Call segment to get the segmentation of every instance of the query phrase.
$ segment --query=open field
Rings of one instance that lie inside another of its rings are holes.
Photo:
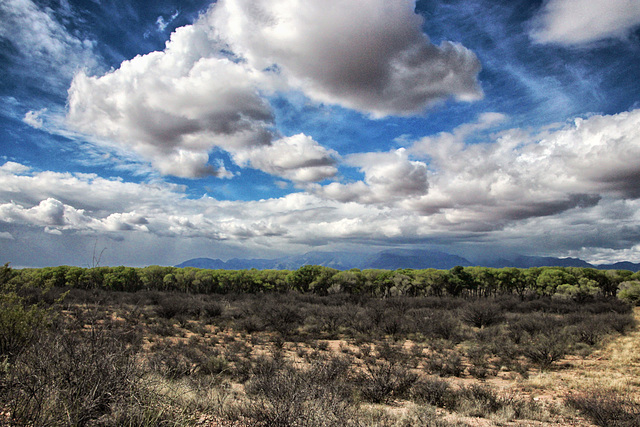
[[[22,312],[4,293],[4,307],[14,307],[15,316],[3,317],[2,421],[11,425],[151,425],[385,426],[547,426],[637,426],[640,408],[640,333],[637,327],[640,311],[614,298],[575,299],[506,295],[485,298],[423,297],[398,297],[378,298],[340,293],[324,296],[296,292],[245,294],[194,294],[154,291],[122,292],[114,291],[52,288],[45,292],[28,289],[16,289]]]

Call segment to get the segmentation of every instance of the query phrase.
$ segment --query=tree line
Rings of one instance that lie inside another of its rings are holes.
[[[143,290],[175,291],[189,293],[250,293],[295,291],[323,295],[335,293],[343,293],[381,297],[394,296],[439,296],[486,297],[508,294],[516,294],[520,296],[564,296],[576,299],[587,299],[595,296],[614,297],[621,291],[632,299],[637,296],[640,289],[640,274],[625,270],[599,270],[591,268],[571,267],[499,268],[457,266],[449,270],[425,269],[420,270],[408,269],[388,270],[374,269],[342,271],[323,266],[307,265],[295,270],[212,270],[189,267],[181,268],[154,265],[142,268],[126,267],[103,267],[87,268],[64,266],[30,269],[12,269],[6,264],[0,273],[3,282],[12,284],[18,287],[98,289],[133,292]]]

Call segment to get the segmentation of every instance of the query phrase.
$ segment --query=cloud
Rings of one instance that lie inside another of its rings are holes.
[[[98,68],[100,61],[94,50],[95,42],[89,38],[70,33],[55,17],[52,10],[48,8],[43,9],[30,0],[5,0],[0,3],[0,39],[7,41],[15,53],[9,57],[14,66],[10,70],[14,76],[30,76],[29,82],[34,81],[33,76],[37,76],[37,81],[47,91],[52,89],[57,92],[66,90],[70,81],[77,69],[84,67],[91,69]]]
[[[426,159],[430,169],[430,192],[419,199],[407,201],[407,207],[451,224],[458,224],[471,229],[498,229],[513,221],[529,218],[555,215],[571,209],[595,206],[604,197],[635,199],[640,198],[640,132],[640,109],[614,115],[594,116],[533,133],[517,129],[511,129],[490,137],[490,143],[465,144],[466,131],[462,127],[450,134],[444,133],[417,141],[410,150],[414,155]],[[482,120],[470,128],[483,125]]]
[[[208,163],[208,152],[217,146],[228,150],[269,143],[271,138],[272,112],[267,102],[258,94],[252,72],[243,65],[217,55],[216,46],[202,26],[195,25],[175,30],[164,52],[153,52],[122,63],[119,69],[100,77],[90,77],[82,73],[76,75],[69,91],[69,103],[68,122],[74,129],[116,141],[150,161],[161,173],[187,177],[196,177],[216,173]]]
[[[553,43],[565,45],[577,45],[586,44],[606,39],[616,38],[621,39],[626,37],[634,29],[640,26],[640,3],[632,0],[547,0],[541,9],[533,19],[530,35],[536,43]]]
[[[0,239],[9,240],[15,240],[12,234],[8,232],[0,232]]]
[[[220,201],[210,197],[186,198],[186,188],[161,182],[135,183],[88,174],[35,171],[12,161],[0,166],[0,233],[8,233],[16,240],[6,240],[14,261],[28,266],[29,254],[17,259],[13,255],[25,240],[53,239],[76,248],[78,236],[109,237],[109,247],[119,254],[128,254],[117,262],[137,265],[154,262],[177,263],[186,249],[197,246],[201,252],[213,247],[222,255],[241,255],[240,246],[245,253],[262,253],[266,250],[303,251],[310,247],[361,244],[391,246],[402,244],[455,244],[458,249],[483,254],[488,247],[505,246],[526,252],[557,254],[571,251],[596,257],[614,250],[632,251],[640,237],[640,196],[637,192],[637,181],[629,178],[640,164],[638,136],[640,109],[616,115],[594,116],[536,131],[512,129],[492,134],[492,127],[506,120],[501,114],[486,115],[449,133],[422,139],[406,149],[379,153],[363,153],[344,157],[344,164],[358,169],[365,175],[361,182],[313,184],[306,190],[278,198],[253,201]],[[290,151],[301,148],[315,150],[313,141],[302,135],[283,142]],[[278,164],[277,148],[275,154],[265,156],[276,164],[266,167],[296,168],[300,165]],[[153,249],[151,255],[132,248],[166,246],[172,250]],[[465,145],[466,139],[474,137],[488,142]]]
[[[313,182],[331,178],[337,174],[336,161],[337,153],[321,146],[310,137],[303,134],[299,134],[291,137],[278,139],[269,145],[256,146],[250,149],[236,151],[233,157],[235,162],[240,165],[249,164],[253,167],[274,175],[296,182]]]
[[[248,3],[243,0],[217,2],[192,25],[175,29],[163,50],[135,57],[102,76],[90,76],[83,72],[76,74],[69,90],[67,121],[74,130],[112,141],[138,154],[163,174],[192,178],[208,175],[232,176],[228,169],[210,166],[209,154],[216,149],[227,151],[238,165],[256,168],[279,177],[298,182],[320,181],[335,176],[335,154],[305,135],[283,136],[275,128],[275,119],[267,95],[298,88],[315,100],[342,105],[379,116],[392,114],[407,115],[421,112],[431,104],[453,97],[459,100],[476,100],[482,95],[476,78],[481,66],[474,54],[460,45],[448,42],[435,47],[421,31],[422,18],[414,12],[414,2],[406,0],[390,3],[372,0],[359,4],[342,0],[333,0],[329,6],[319,2],[302,2],[291,8],[284,1]],[[356,8],[362,19],[350,19]]]
[[[315,193],[323,197],[344,202],[354,202],[366,204],[391,204],[397,201],[403,201],[426,194],[429,187],[427,176],[427,166],[422,162],[409,160],[405,148],[386,153],[362,153],[348,156],[346,164],[358,168],[364,175],[364,181],[347,184],[334,183],[321,187],[316,188]]]
[[[211,35],[211,29],[200,21],[194,25],[180,28],[173,33],[164,51],[147,54],[122,63],[119,69],[98,77],[91,77],[81,73],[75,76],[69,92],[68,122],[76,130],[118,142],[149,161],[163,174],[191,178],[213,175],[228,177],[233,175],[220,164],[215,168],[209,163],[209,153],[216,148],[229,152],[239,165],[246,165],[295,181],[312,181],[332,177],[336,172],[330,152],[307,136],[281,137],[274,131],[274,117],[270,106],[259,90],[263,76],[243,63],[233,61],[220,52],[221,46]]]
[[[37,129],[41,129],[43,127],[43,123],[42,114],[46,113],[47,109],[45,108],[38,111],[28,111],[23,118],[23,122]]]
[[[170,24],[179,16],[180,12],[176,10],[169,18],[165,21],[164,17],[161,15],[157,17],[156,24],[158,31],[163,32],[169,24]]]
[[[433,45],[422,31],[423,19],[414,12],[415,2],[410,0],[387,1],[381,0],[369,0],[357,2],[346,0],[334,0],[319,2],[276,0],[224,0],[218,2],[206,18],[233,50],[257,69],[276,67],[291,86],[301,90],[313,99],[369,113],[377,117],[389,115],[410,115],[422,112],[426,107],[451,97],[464,101],[477,100],[483,96],[476,77],[481,67],[475,55],[460,44],[446,41],[439,46]]]
[[[21,174],[28,172],[30,169],[29,167],[15,162],[9,161],[0,166],[0,173]]]

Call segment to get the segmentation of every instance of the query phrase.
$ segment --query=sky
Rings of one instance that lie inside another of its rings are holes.
[[[516,254],[581,258],[591,262],[640,261],[640,0],[219,0],[215,2],[200,0],[0,0],[0,260],[16,267],[175,264],[191,258],[269,258],[312,251],[378,251],[390,248],[418,248],[444,251],[477,261]]]

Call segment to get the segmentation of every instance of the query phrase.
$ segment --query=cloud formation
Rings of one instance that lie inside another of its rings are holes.
[[[355,202],[365,204],[392,204],[398,201],[405,201],[426,194],[429,187],[427,176],[427,166],[422,162],[409,160],[406,150],[402,148],[395,151],[384,153],[364,153],[351,155],[346,159],[346,164],[359,169],[364,175],[364,181],[346,184],[334,183],[316,188],[315,193],[323,197],[344,202]]]
[[[640,183],[640,113],[640,109],[614,115],[598,115],[533,131],[515,128],[490,134],[492,127],[507,120],[502,114],[486,114],[450,133],[442,133],[419,140],[406,148],[388,152],[347,155],[343,162],[363,172],[363,181],[306,185],[307,190],[278,198],[253,201],[222,201],[206,196],[199,199],[187,199],[184,187],[162,183],[135,183],[93,175],[34,171],[19,163],[7,162],[0,167],[0,232],[7,243],[19,244],[22,234],[38,229],[55,238],[69,239],[78,234],[149,242],[158,239],[179,237],[188,241],[207,241],[231,247],[242,242],[244,250],[287,249],[360,243],[383,245],[414,244],[458,244],[460,249],[479,252],[498,245],[524,251],[533,246],[551,254],[564,250],[595,261],[617,249],[640,257]],[[279,150],[315,150],[313,142],[302,134],[266,146],[263,169],[304,170],[301,165],[280,164]],[[470,144],[466,139],[483,135],[485,142]],[[242,161],[259,161],[250,157]]]
[[[10,61],[15,65],[12,69],[12,73],[23,76],[31,81],[36,74],[39,78],[32,83],[39,83],[44,90],[64,91],[74,74],[79,68],[84,67],[91,69],[99,67],[99,58],[94,51],[95,41],[76,34],[71,34],[55,17],[52,10],[48,8],[43,10],[31,0],[3,0],[0,4],[0,40],[8,42],[15,54],[10,56]]]
[[[493,142],[465,145],[466,131],[460,129],[452,134],[444,133],[417,141],[411,149],[414,155],[426,159],[432,172],[429,176],[431,185],[429,193],[417,200],[409,201],[409,208],[427,215],[436,215],[452,223],[468,223],[471,229],[497,229],[514,220],[554,215],[575,208],[594,206],[604,197],[635,199],[640,198],[640,131],[640,109],[609,116],[594,116],[536,133],[515,129],[498,133]],[[482,120],[471,128],[484,126]]]
[[[483,97],[477,79],[480,63],[474,54],[460,44],[446,41],[439,46],[433,45],[422,31],[423,19],[414,12],[415,0],[368,0],[356,2],[348,0],[310,1],[294,0],[220,0],[206,18],[233,50],[257,69],[276,67],[291,85],[316,100],[366,112],[378,117],[389,115],[408,115],[419,113],[432,104],[453,97],[467,102]]]
[[[194,25],[180,28],[173,33],[164,51],[138,56],[121,64],[120,68],[100,77],[90,77],[83,73],[76,75],[69,91],[68,121],[76,130],[111,140],[127,147],[148,160],[163,174],[192,178],[213,175],[228,177],[232,175],[222,166],[214,170],[209,161],[209,152],[217,147],[230,153],[242,163],[273,173],[274,169],[267,159],[259,159],[256,153],[278,150],[289,139],[277,139],[271,107],[259,92],[260,81],[264,79],[262,75],[244,64],[227,58],[220,51],[221,47],[211,34],[212,29],[200,21]],[[329,151],[323,149],[308,137],[304,140],[308,149],[292,153],[281,149],[280,156],[301,156],[292,161],[281,160],[277,175],[297,180],[318,179],[331,176]]]
[[[242,0],[216,2],[195,24],[179,28],[173,33],[164,50],[138,56],[121,64],[120,68],[98,77],[81,72],[76,75],[69,90],[67,121],[75,130],[99,137],[126,147],[150,162],[162,174],[193,178],[209,175],[228,177],[232,175],[225,167],[212,167],[208,157],[215,148],[227,151],[238,166],[248,166],[296,182],[320,181],[335,176],[336,153],[321,146],[308,135],[282,136],[275,128],[275,118],[266,96],[279,91],[300,90],[313,99],[353,108],[379,116],[391,114],[404,115],[418,113],[433,103],[452,97],[461,100],[477,100],[482,94],[477,81],[480,64],[473,53],[460,45],[448,42],[435,47],[421,31],[422,20],[414,11],[414,2],[406,0],[390,3],[379,0],[368,0],[362,4],[344,0],[326,2],[300,2],[294,8],[282,1],[248,3]],[[365,16],[355,21],[349,18],[357,11]]]
[[[640,25],[640,3],[634,0],[547,0],[532,22],[532,28],[530,35],[536,43],[553,43],[565,45],[578,45],[592,43],[600,40],[616,38],[621,39],[627,37],[632,30]]]

